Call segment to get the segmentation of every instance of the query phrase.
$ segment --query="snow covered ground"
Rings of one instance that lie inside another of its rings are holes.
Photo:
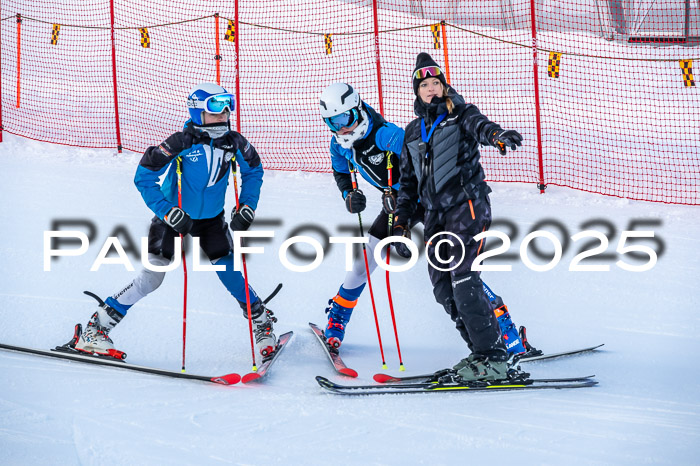
[[[516,254],[525,235],[541,220],[554,219],[570,236],[592,226],[610,237],[609,253],[614,253],[621,233],[633,220],[646,219],[660,242],[641,241],[659,252],[658,263],[649,272],[627,272],[614,264],[618,258],[639,265],[626,255],[586,263],[611,265],[609,272],[569,272],[568,266],[582,243],[569,246],[558,266],[547,272],[532,271],[518,257],[504,262],[514,266],[511,272],[484,272],[484,279],[508,304],[516,325],[527,325],[532,344],[550,352],[605,342],[603,352],[526,366],[535,375],[545,377],[595,374],[601,385],[590,389],[512,393],[454,393],[344,397],[322,392],[313,379],[316,374],[347,382],[334,374],[306,322],[323,323],[325,302],[335,293],[344,276],[343,251],[335,246],[316,270],[301,274],[284,269],[276,256],[281,242],[293,233],[319,237],[307,227],[320,227],[332,235],[344,235],[357,219],[346,213],[330,174],[266,172],[255,229],[276,231],[274,241],[263,243],[265,254],[248,257],[251,284],[264,296],[282,281],[284,288],[269,306],[279,315],[278,332],[294,330],[294,338],[264,383],[226,387],[90,366],[0,350],[0,464],[445,464],[450,463],[485,464],[695,464],[700,436],[700,375],[693,355],[700,342],[698,271],[699,267],[700,208],[636,202],[552,187],[543,196],[531,185],[493,184],[494,219],[517,226],[518,233],[507,230]],[[0,342],[46,349],[69,340],[75,322],[87,322],[95,303],[81,292],[88,289],[106,298],[134,276],[119,265],[103,265],[96,273],[89,270],[107,237],[122,226],[121,245],[145,235],[151,214],[131,182],[139,154],[112,155],[112,151],[79,149],[30,141],[5,134],[1,144],[0,259],[4,276],[0,288]],[[209,375],[248,371],[251,367],[247,322],[212,272],[189,272],[187,372]],[[423,257],[411,271],[392,274],[392,288],[407,375],[453,365],[467,351],[444,312],[433,300]],[[169,272],[161,288],[134,307],[112,334],[117,346],[128,353],[132,363],[177,370],[181,362],[182,272]],[[368,383],[381,366],[369,296],[365,292],[349,326],[343,354],[347,363],[361,374],[357,383]],[[96,228],[86,255],[53,259],[50,273],[43,270],[43,235],[56,220],[91,222]],[[399,372],[382,273],[374,273],[374,285],[389,373]],[[364,219],[368,225],[379,208],[379,196],[373,196]]]

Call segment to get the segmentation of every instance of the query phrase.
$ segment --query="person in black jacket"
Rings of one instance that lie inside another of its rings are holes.
[[[427,256],[431,263],[429,273],[436,301],[444,306],[471,350],[471,354],[456,365],[455,370],[465,381],[484,380],[502,380],[507,378],[508,352],[492,304],[486,294],[479,273],[471,270],[472,263],[482,249],[483,241],[475,242],[473,237],[489,228],[491,221],[491,208],[488,194],[492,191],[484,180],[484,172],[480,162],[479,144],[494,146],[503,154],[521,145],[522,136],[514,130],[506,131],[483,115],[475,105],[469,104],[449,85],[436,62],[426,53],[419,53],[413,76],[413,86],[416,97],[414,108],[417,118],[406,127],[400,167],[400,186],[393,232],[395,236],[408,236],[408,222],[420,201],[425,210],[424,224]],[[448,233],[457,236],[463,244],[462,248]],[[452,240],[455,246],[448,246],[442,239]],[[438,260],[451,257],[447,266]]]

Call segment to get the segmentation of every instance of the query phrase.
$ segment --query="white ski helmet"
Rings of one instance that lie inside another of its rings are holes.
[[[336,141],[343,147],[347,149],[351,148],[353,143],[365,136],[369,125],[369,116],[365,110],[359,94],[349,85],[345,83],[335,83],[328,86],[322,93],[320,97],[320,112],[324,121],[329,128],[335,135]],[[359,123],[355,129],[350,133],[341,135],[337,132],[343,128],[350,128],[357,123]]]
[[[190,93],[187,100],[187,105],[192,121],[197,125],[203,125],[202,116],[202,112],[206,110],[208,113],[219,114],[227,110],[231,113],[235,108],[235,97],[222,87],[214,83],[202,83],[195,87]]]

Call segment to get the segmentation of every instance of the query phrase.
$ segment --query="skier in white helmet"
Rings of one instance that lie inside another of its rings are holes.
[[[346,209],[353,214],[362,212],[366,207],[366,196],[360,189],[353,189],[350,168],[357,171],[367,182],[382,193],[382,209],[377,215],[368,232],[367,258],[370,274],[377,266],[374,257],[374,249],[379,241],[391,235],[389,217],[394,212],[399,184],[399,162],[404,134],[402,129],[387,121],[370,106],[362,101],[358,92],[347,83],[335,83],[328,86],[320,96],[320,113],[324,121],[333,134],[330,144],[330,149],[334,178],[345,202]],[[327,309],[328,321],[324,333],[328,346],[338,349],[345,335],[345,328],[367,282],[367,275],[364,259],[355,261],[352,270],[348,272],[335,297],[329,300]],[[419,210],[414,215],[411,224],[421,221],[421,214]],[[389,171],[391,171],[391,187],[389,183]],[[398,247],[406,248],[404,244],[398,243]]]

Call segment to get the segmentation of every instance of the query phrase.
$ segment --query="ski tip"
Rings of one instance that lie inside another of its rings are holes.
[[[316,376],[315,378],[317,382],[320,386],[328,388],[334,386],[333,382],[332,382],[326,378],[321,376]]]
[[[212,382],[217,383],[224,385],[235,385],[241,381],[241,376],[235,373],[231,373],[223,376],[217,377],[213,377],[211,380]]]
[[[248,383],[259,379],[263,377],[257,373],[248,373],[242,377],[242,383]]]
[[[392,382],[397,380],[395,377],[385,374],[378,373],[373,376],[373,378],[376,382],[381,383],[385,383]]]
[[[339,373],[346,376],[355,378],[359,376],[358,375],[357,371],[354,370],[349,368],[343,368],[338,370]]]

